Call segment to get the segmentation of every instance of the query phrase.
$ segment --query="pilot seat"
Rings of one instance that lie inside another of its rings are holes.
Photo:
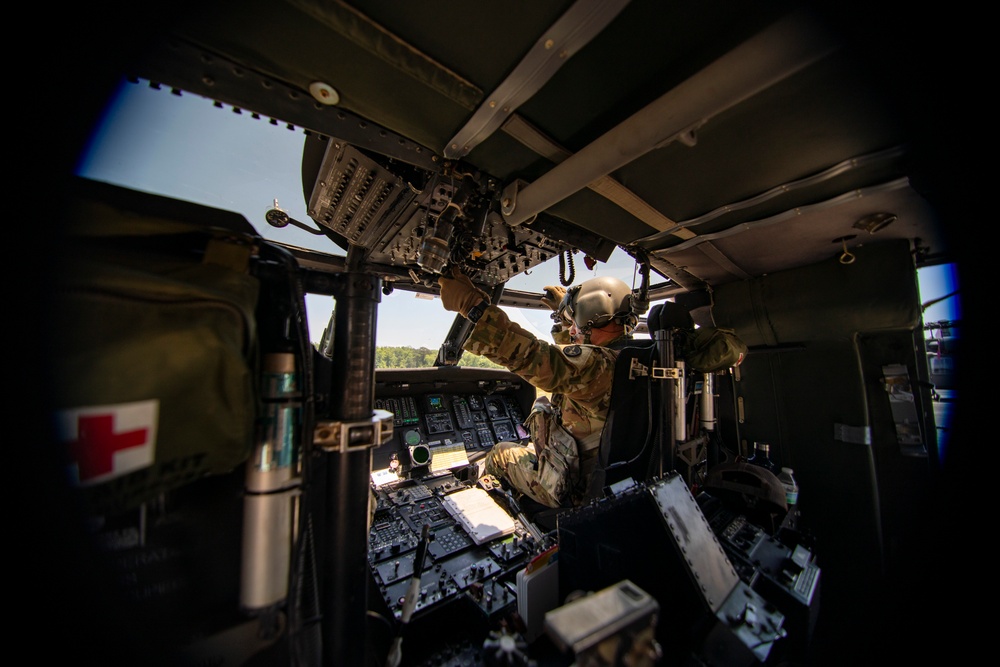
[[[670,445],[661,442],[663,416],[665,404],[664,381],[652,379],[653,367],[665,367],[672,357],[673,331],[682,328],[693,329],[692,317],[686,308],[673,302],[663,302],[652,307],[645,320],[651,339],[631,339],[622,346],[615,365],[610,407],[601,440],[598,466],[591,481],[586,500],[602,499],[615,485],[628,484],[627,479],[641,484],[661,473],[662,451]],[[522,510],[542,531],[549,532],[556,529],[557,515],[573,507],[548,508],[524,496],[519,502]]]

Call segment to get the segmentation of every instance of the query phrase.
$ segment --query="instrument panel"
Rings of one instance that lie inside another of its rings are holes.
[[[461,441],[469,452],[487,448],[498,442],[523,440],[529,436],[523,425],[524,417],[520,407],[511,395],[492,396],[448,394],[430,394],[422,397],[405,396],[396,398],[376,399],[375,404],[376,409],[384,409],[394,414],[394,430],[400,430],[400,442],[407,446],[426,444],[430,446]]]
[[[384,370],[377,374],[374,407],[393,413],[393,437],[373,454],[373,468],[386,467],[394,454],[404,474],[425,462],[410,456],[414,448],[426,447],[431,458],[437,453],[459,449],[470,455],[484,454],[497,442],[526,442],[529,434],[523,423],[534,397],[534,387],[512,374],[491,369],[451,369]],[[443,381],[439,374],[453,377],[455,381]]]
[[[423,481],[407,480],[381,487],[376,492],[377,506],[369,533],[368,559],[375,583],[387,608],[398,620],[401,616],[404,598],[415,575],[420,579],[418,598],[413,611],[418,615],[462,597],[479,605],[487,616],[508,613],[516,607],[516,590],[510,582],[511,576],[535,551],[538,545],[521,524],[510,519],[511,529],[485,539],[479,539],[459,504],[451,501],[464,492],[475,491],[485,494],[479,487],[466,485],[450,474]],[[415,570],[423,526],[429,529],[425,555],[419,574]],[[493,512],[508,511],[497,502]]]
[[[415,577],[419,577],[419,595],[414,608],[414,620],[458,601],[478,607],[486,619],[499,617],[516,609],[516,588],[511,579],[538,547],[531,533],[512,515],[502,491],[477,483],[480,473],[470,473],[471,462],[481,461],[492,446],[499,441],[526,441],[529,435],[522,423],[535,397],[535,388],[512,373],[496,369],[448,367],[421,369],[379,369],[376,373],[374,408],[393,413],[393,436],[373,451],[372,464],[376,508],[369,532],[368,559],[374,582],[389,613],[400,619],[403,600]],[[465,465],[440,468],[432,464],[458,449]],[[415,571],[423,527],[429,528],[422,569]],[[376,471],[394,471],[387,483],[375,483]],[[429,458],[419,466],[415,452],[425,447]],[[487,505],[492,518],[482,522],[482,503]],[[506,531],[489,532],[506,523]],[[478,501],[468,506],[470,495]]]

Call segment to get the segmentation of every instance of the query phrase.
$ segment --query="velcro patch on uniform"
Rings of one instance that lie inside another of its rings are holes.
[[[564,352],[567,356],[572,357],[576,357],[582,355],[582,348],[578,345],[571,345],[564,348]]]

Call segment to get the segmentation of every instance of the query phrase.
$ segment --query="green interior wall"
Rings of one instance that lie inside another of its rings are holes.
[[[844,265],[835,259],[798,269],[722,286],[714,292],[712,311],[716,325],[734,328],[751,349],[746,359],[727,380],[720,382],[719,431],[728,449],[746,453],[755,441],[768,442],[777,465],[792,467],[800,486],[799,504],[805,529],[816,539],[816,551],[822,572],[823,610],[820,617],[852,618],[861,633],[877,626],[878,591],[891,571],[911,547],[910,528],[924,509],[919,505],[931,477],[935,435],[929,390],[920,385],[918,355],[922,353],[920,304],[916,270],[906,242],[859,246],[854,264]],[[885,365],[905,366],[914,391],[914,408],[924,447],[901,446],[883,375]],[[868,608],[854,608],[864,598],[872,601]]]

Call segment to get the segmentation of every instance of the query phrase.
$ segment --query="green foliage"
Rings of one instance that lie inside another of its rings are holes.
[[[416,368],[433,367],[438,354],[437,350],[431,350],[423,347],[418,349],[407,347],[376,347],[375,368]],[[482,368],[503,368],[484,357],[465,352],[461,355],[460,366]]]

